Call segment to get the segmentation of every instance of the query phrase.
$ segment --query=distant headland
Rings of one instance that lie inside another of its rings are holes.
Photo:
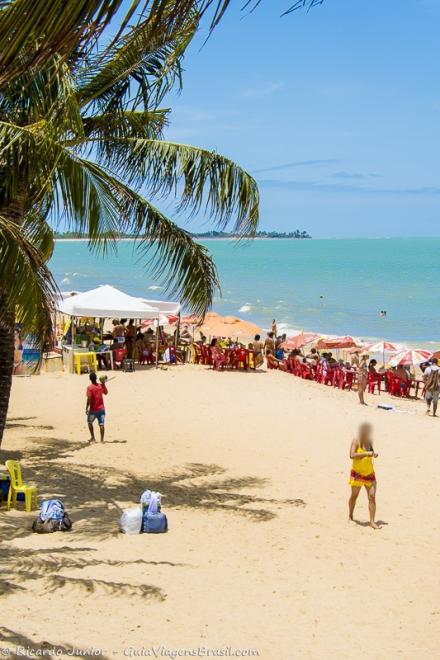
[[[296,230],[292,232],[264,231],[258,231],[254,234],[249,236],[249,238],[266,239],[312,239],[311,235],[306,231],[300,230]],[[226,239],[243,238],[243,236],[233,232],[212,231],[200,233],[191,233],[191,236],[198,239]],[[76,232],[56,232],[54,236],[57,239],[72,240],[79,239],[83,240],[89,238],[87,234]],[[120,240],[133,240],[137,238],[135,235],[122,233],[108,232],[101,237],[104,238],[110,238]]]

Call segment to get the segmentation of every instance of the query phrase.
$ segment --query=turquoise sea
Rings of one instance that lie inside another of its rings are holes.
[[[364,338],[378,338],[422,344],[440,341],[440,302],[438,292],[440,273],[440,238],[426,239],[386,239],[260,240],[238,243],[227,240],[204,241],[215,258],[222,285],[222,296],[215,299],[214,310],[222,314],[232,314],[247,318],[267,329],[275,316],[279,327],[291,332],[295,329],[314,330],[331,334],[350,334]],[[50,265],[61,290],[85,290],[107,282],[131,294],[151,298],[164,298],[160,282],[152,280],[139,261],[132,241],[119,241],[117,253],[103,258],[89,252],[85,241],[58,241]],[[387,310],[387,317],[380,317],[380,310]]]

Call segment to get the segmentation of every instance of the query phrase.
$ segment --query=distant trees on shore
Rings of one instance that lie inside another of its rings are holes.
[[[265,238],[288,239],[309,239],[313,237],[306,231],[298,229],[292,232],[264,231],[257,231],[253,236],[253,238]],[[210,232],[192,234],[195,238],[233,238],[237,235],[233,233],[216,231],[208,231]]]
[[[292,232],[264,231],[257,231],[255,235],[251,238],[264,238],[287,239],[310,239],[313,237],[306,231],[298,229]],[[202,238],[217,239],[238,237],[238,234],[220,231],[209,231],[202,233],[192,233],[191,236],[195,238]],[[54,238],[63,239],[87,239],[88,235],[77,232],[65,232],[63,233],[56,233]],[[137,238],[135,234],[109,232],[107,238],[117,239],[130,238]],[[242,233],[239,237],[243,238]]]

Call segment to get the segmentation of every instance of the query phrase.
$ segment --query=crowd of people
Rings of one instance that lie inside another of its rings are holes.
[[[366,405],[365,394],[383,389],[394,395],[410,397],[413,386],[417,397],[420,387],[427,402],[427,414],[437,415],[438,403],[440,396],[440,368],[434,358],[420,366],[421,375],[418,379],[410,365],[399,365],[395,367],[379,366],[376,359],[371,359],[367,351],[353,350],[348,359],[336,358],[331,351],[318,351],[316,347],[286,350],[286,334],[278,335],[276,319],[272,321],[271,328],[264,339],[257,333],[252,342],[246,343],[227,337],[208,338],[187,325],[176,326],[173,332],[167,333],[161,325],[156,331],[151,327],[143,328],[137,326],[134,320],[113,319],[111,332],[103,335],[102,328],[89,327],[85,320],[75,331],[90,338],[96,352],[99,368],[110,368],[108,350],[123,352],[124,358],[134,360],[142,364],[155,362],[158,345],[161,359],[166,363],[184,362],[192,356],[202,354],[209,354],[209,364],[216,369],[223,369],[231,365],[235,351],[246,349],[249,355],[248,367],[259,368],[266,362],[268,369],[276,369],[343,389],[356,389],[360,405]]]
[[[409,397],[414,386],[416,397],[420,387],[427,404],[427,413],[436,416],[440,394],[440,369],[436,357],[420,365],[421,375],[418,379],[413,366],[400,364],[395,367],[379,366],[377,361],[366,352],[353,351],[349,360],[334,357],[333,353],[328,351],[319,351],[315,348],[286,350],[282,347],[286,340],[286,335],[276,336],[273,329],[267,335],[266,339],[263,343],[259,335],[255,336],[254,344],[265,356],[268,369],[277,369],[325,384],[337,386],[343,389],[356,389],[360,405],[366,405],[365,396],[366,392],[373,393],[382,389],[396,396]]]

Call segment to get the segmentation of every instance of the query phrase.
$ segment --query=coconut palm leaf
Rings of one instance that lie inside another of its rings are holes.
[[[88,65],[79,77],[78,96],[81,106],[94,102],[100,112],[106,112],[125,109],[129,106],[134,110],[140,103],[147,109],[153,104],[157,107],[166,92],[173,87],[176,77],[180,77],[180,60],[184,51],[193,37],[198,25],[198,14],[190,9],[194,1],[183,0],[188,6],[188,11],[182,15],[175,16],[175,1],[161,2],[157,11],[152,11],[144,21],[134,27],[117,43],[88,61]],[[137,85],[133,93],[133,83]]]
[[[18,322],[22,324],[24,332],[33,333],[38,339],[40,345],[44,345],[51,328],[51,314],[53,307],[53,302],[57,292],[57,288],[52,276],[45,263],[45,254],[38,249],[32,241],[33,231],[31,218],[28,226],[20,227],[0,215],[0,289],[7,311],[15,316]],[[9,321],[0,315],[0,324]]]
[[[110,159],[112,150],[111,139],[114,135],[119,138],[130,138],[134,137],[154,139],[159,139],[168,123],[169,109],[154,109],[145,111],[128,111],[108,113],[84,117],[83,122],[83,127],[86,138],[93,141],[91,155],[95,149],[99,158]],[[74,146],[78,141],[67,141],[68,145]]]
[[[121,177],[131,185],[144,186],[152,196],[167,197],[173,195],[179,197],[178,212],[197,213],[202,209],[212,217],[219,228],[225,228],[233,216],[236,218],[234,231],[243,235],[253,235],[257,227],[259,216],[259,194],[257,185],[253,177],[226,157],[194,146],[165,141],[134,138],[127,138],[123,140],[114,140],[110,138],[112,149],[107,164],[118,171]]]
[[[79,0],[67,3],[63,0],[31,0],[8,0],[0,3],[0,86],[13,80],[30,68],[35,69],[43,64],[57,52],[61,57],[65,58],[78,48],[85,48],[91,40],[96,40],[97,34],[103,30],[122,4],[122,0]],[[132,3],[139,6],[139,1]]]
[[[325,0],[298,0],[282,14],[283,17],[299,9],[306,8],[309,10],[314,7],[323,4]]]
[[[121,219],[121,209],[118,201],[104,173],[92,163],[61,147],[60,154],[54,174],[53,191],[53,209],[60,222],[65,224],[68,229],[88,236],[91,247],[98,249],[105,255],[109,249],[115,248],[115,239],[120,232],[124,231]]]
[[[154,277],[161,279],[167,292],[176,296],[196,314],[204,314],[211,305],[214,293],[220,286],[215,266],[207,249],[195,241],[189,233],[174,223],[146,199],[96,164],[68,154],[57,170],[58,183],[61,199],[57,202],[60,209],[64,209],[65,217],[70,227],[87,235],[93,248],[102,251],[115,248],[115,240],[119,232],[129,233],[137,237],[136,249]]]
[[[147,264],[153,276],[162,283],[166,292],[172,297],[176,297],[197,315],[203,316],[211,306],[214,293],[221,289],[216,268],[208,249],[196,242],[190,234],[171,221],[155,207],[140,195],[136,195],[127,206],[138,238],[137,249],[142,259],[147,257]]]

